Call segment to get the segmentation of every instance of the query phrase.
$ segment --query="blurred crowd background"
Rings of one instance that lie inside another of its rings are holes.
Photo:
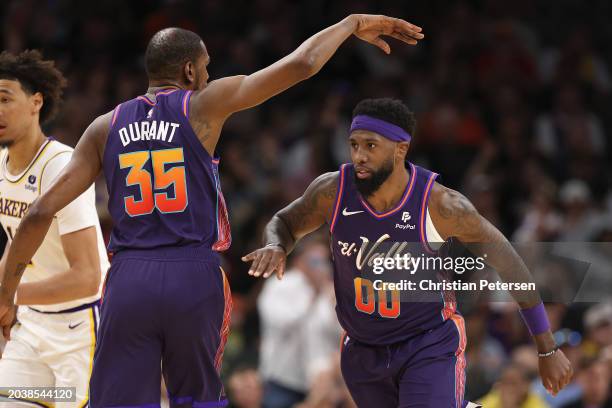
[[[227,122],[220,144],[222,184],[230,214],[234,245],[223,256],[235,299],[231,333],[222,370],[233,407],[352,407],[339,373],[338,355],[341,331],[335,319],[332,279],[325,232],[303,244],[293,257],[285,280],[261,282],[249,277],[240,257],[259,245],[262,229],[273,213],[298,196],[313,178],[348,161],[347,136],[351,109],[365,97],[397,97],[417,113],[418,124],[410,154],[411,160],[442,174],[441,182],[468,195],[481,213],[516,243],[555,242],[583,243],[612,241],[612,153],[612,99],[611,54],[606,52],[612,37],[612,2],[568,0],[390,1],[342,0],[329,1],[235,0],[107,0],[94,2],[71,0],[7,0],[0,2],[2,48],[15,52],[38,47],[61,68],[70,81],[61,114],[46,130],[57,139],[74,146],[91,119],[114,108],[117,103],[144,93],[147,85],[142,56],[149,37],[162,27],[179,26],[201,34],[211,56],[210,78],[251,73],[288,54],[306,38],[351,13],[378,13],[401,17],[423,27],[426,38],[418,47],[403,46],[391,39],[392,55],[354,39],[347,42],[317,76],[256,108],[236,115]],[[609,245],[581,247],[583,251],[595,252],[599,261],[596,297],[579,302],[554,303],[547,306],[557,338],[577,371],[570,387],[554,399],[547,395],[536,379],[537,357],[519,316],[511,303],[477,302],[464,310],[468,336],[467,398],[486,400],[486,407],[611,407],[612,305],[605,296],[612,296],[612,252]],[[104,181],[97,184],[100,219],[107,234],[111,228]],[[554,275],[563,273],[564,263],[552,262],[538,265]]]

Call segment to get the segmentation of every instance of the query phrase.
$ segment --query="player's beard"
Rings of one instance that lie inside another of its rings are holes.
[[[13,145],[14,144],[14,140],[0,140],[0,148],[7,148]]]
[[[368,197],[375,193],[388,178],[393,171],[393,160],[389,159],[390,160],[385,161],[378,170],[372,172],[370,178],[361,179],[356,176],[356,172],[354,175],[354,178],[357,189],[363,197]]]

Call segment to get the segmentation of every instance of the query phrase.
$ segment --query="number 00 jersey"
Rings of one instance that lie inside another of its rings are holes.
[[[384,266],[375,259],[391,261],[404,256],[424,259],[435,255],[427,237],[427,201],[437,174],[410,163],[409,167],[410,177],[401,200],[394,208],[382,213],[376,212],[361,196],[355,184],[353,165],[344,164],[340,169],[339,185],[331,223],[331,242],[334,270],[334,281],[337,303],[336,310],[339,321],[350,337],[367,344],[378,345],[387,345],[399,342],[440,325],[457,311],[453,293],[424,290],[419,290],[419,280],[439,280],[437,270],[416,270],[413,275],[404,266],[387,268],[376,271],[373,266]],[[390,290],[380,287],[382,283],[395,283],[411,279],[417,289]]]
[[[52,139],[48,139],[41,147],[32,161],[20,175],[11,175],[7,169],[8,150],[4,149],[0,154],[0,221],[10,243],[26,211],[33,201],[49,188],[55,178],[70,160],[73,149]],[[108,265],[108,260],[95,205],[95,190],[93,184],[89,189],[55,215],[48,232],[24,273],[22,282],[32,282],[46,279],[56,274],[66,272],[70,266],[63,249],[61,236],[95,225],[103,281]],[[74,308],[98,299],[99,295],[52,305],[30,305],[35,309],[45,311],[60,311]]]
[[[210,157],[189,124],[189,100],[192,92],[178,89],[167,89],[157,93],[154,100],[141,96],[118,105],[113,113],[104,155],[103,164],[109,195],[109,211],[114,222],[109,248],[112,253],[125,249],[146,249],[169,246],[207,247],[217,251],[228,249],[231,240],[226,208],[221,191],[218,173],[219,157]]]

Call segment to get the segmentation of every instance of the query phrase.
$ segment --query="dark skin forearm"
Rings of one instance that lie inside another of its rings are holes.
[[[336,194],[338,182],[338,172],[324,174],[315,179],[307,189],[302,196],[278,212],[266,226],[263,235],[263,248],[258,249],[244,256],[241,260],[252,263],[248,273],[256,277],[262,276],[267,277],[275,272],[280,280],[283,275],[287,255],[294,247],[297,241],[307,234],[314,231],[327,222],[331,213]]]
[[[467,246],[477,256],[485,257],[486,263],[497,271],[504,282],[533,282],[532,276],[523,261],[503,234],[487,220],[479,214],[470,201],[460,193],[437,184],[432,191],[429,204],[430,212],[433,221],[444,240],[454,236]],[[521,308],[529,308],[540,303],[541,299],[536,290],[526,292],[511,292]]]
[[[292,251],[295,245],[296,241],[291,232],[286,221],[277,213],[273,217],[264,229],[263,238],[263,246],[277,244],[283,248],[288,255]]]
[[[328,221],[336,195],[338,179],[338,172],[324,174],[315,179],[302,196],[278,212],[267,225],[264,232],[264,245],[275,243],[281,244],[289,253],[300,238],[315,230]]]
[[[504,282],[533,283],[533,278],[524,262],[501,232],[487,220],[479,214],[470,201],[459,193],[436,183],[432,192],[429,204],[430,212],[433,221],[443,238],[455,237],[465,244],[475,256],[484,257],[488,265],[494,268]],[[510,291],[522,310],[542,303],[541,297],[537,291]],[[538,350],[544,352],[551,350],[555,344],[553,334],[549,331],[534,337]]]
[[[340,45],[356,31],[359,22],[355,16],[350,16],[335,24],[325,29],[312,36],[302,43],[289,57],[304,61],[307,68],[307,75],[311,76],[318,72],[337,50]]]

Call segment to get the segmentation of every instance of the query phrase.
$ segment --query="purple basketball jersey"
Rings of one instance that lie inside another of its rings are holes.
[[[114,110],[103,160],[103,165],[109,196],[109,208],[114,224],[108,250],[115,252],[128,248],[141,249],[171,246],[184,246],[205,247],[220,251],[229,248],[231,239],[226,207],[221,191],[218,173],[219,158],[210,156],[196,136],[189,122],[189,101],[192,91],[167,89],[157,93],[154,101],[143,95],[118,105]]]
[[[355,185],[353,165],[342,164],[339,174],[339,186],[330,227],[332,252],[334,267],[334,280],[337,302],[336,310],[339,321],[350,337],[367,344],[376,345],[388,345],[402,341],[440,325],[456,312],[455,294],[440,292],[427,292],[424,298],[422,294],[393,290],[381,290],[380,283],[376,283],[377,276],[386,282],[392,273],[397,278],[440,279],[435,271],[417,271],[412,275],[405,270],[388,270],[379,275],[372,271],[376,258],[395,258],[399,256],[429,257],[435,254],[427,243],[425,224],[428,198],[437,174],[409,163],[410,178],[401,200],[393,209],[380,213],[376,212],[359,193]]]

